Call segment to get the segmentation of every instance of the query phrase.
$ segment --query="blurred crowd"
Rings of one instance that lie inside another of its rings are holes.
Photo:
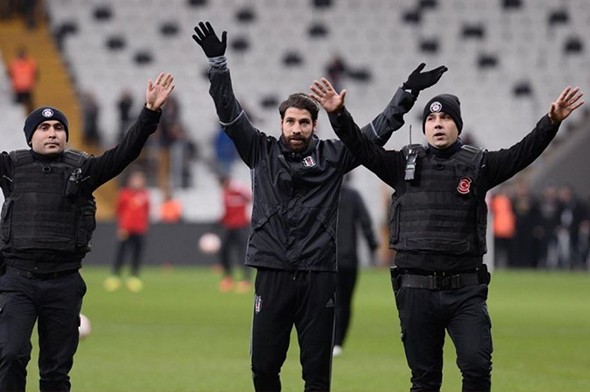
[[[493,227],[496,267],[582,270],[590,268],[590,229],[589,198],[577,193],[569,185],[557,185],[545,186],[541,191],[533,192],[526,180],[521,179],[497,188],[490,200],[490,209],[493,214]]]

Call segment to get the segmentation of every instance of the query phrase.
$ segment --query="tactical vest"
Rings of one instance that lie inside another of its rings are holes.
[[[83,162],[88,158],[88,154],[69,150],[63,153],[63,158],[48,162],[35,160],[29,150],[18,150],[10,153],[13,164],[13,178],[8,180],[12,183],[12,187],[2,207],[1,235],[5,250],[13,251],[30,251],[43,250],[87,253],[90,249],[90,240],[96,225],[95,219],[96,205],[92,195],[85,195],[79,191],[80,169]]]
[[[392,196],[390,215],[390,244],[393,249],[411,252],[474,256],[484,255],[486,247],[487,206],[485,202],[485,195],[478,195],[477,188],[479,171],[484,150],[465,145],[448,160],[437,159],[433,154],[427,154],[423,146],[413,145],[404,147],[404,152],[408,164],[406,168],[406,187]]]

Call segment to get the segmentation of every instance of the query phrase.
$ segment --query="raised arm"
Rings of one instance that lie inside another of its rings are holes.
[[[333,128],[337,135],[356,159],[363,165],[381,177],[388,167],[385,163],[387,153],[383,147],[374,142],[365,134],[361,131],[348,112],[345,108],[345,98],[347,91],[343,89],[340,93],[336,92],[330,82],[323,77],[320,81],[315,80],[310,87],[311,92],[310,95],[328,114]]]
[[[403,115],[407,113],[412,107],[421,91],[436,84],[447,70],[446,66],[440,66],[429,71],[422,71],[425,67],[425,63],[421,63],[408,77],[406,81],[402,85],[396,92],[391,100],[383,111],[368,124],[362,128],[362,132],[381,147],[388,141],[394,131],[402,127],[404,123]]]
[[[502,149],[498,151],[491,151],[486,154],[486,168],[489,181],[488,190],[505,181],[528,166],[540,156],[557,134],[561,123],[575,110],[584,104],[582,91],[577,87],[573,88],[568,86],[562,92],[556,101],[551,103],[547,114],[540,119],[533,130],[529,133],[519,142],[507,149]]]
[[[250,167],[256,164],[265,136],[253,126],[235,96],[225,53],[227,42],[227,32],[223,31],[220,40],[209,22],[199,22],[194,31],[193,39],[203,50],[208,59],[210,67],[209,72],[210,87],[209,92],[213,100],[219,120],[225,131],[232,140],[242,160]]]

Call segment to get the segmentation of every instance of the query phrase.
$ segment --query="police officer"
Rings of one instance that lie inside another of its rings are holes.
[[[401,326],[403,344],[411,373],[412,391],[439,391],[442,383],[443,345],[446,330],[454,343],[463,380],[463,391],[489,391],[491,386],[491,360],[492,348],[491,325],[486,306],[489,276],[482,259],[486,249],[485,240],[487,211],[485,196],[488,190],[505,181],[532,163],[544,150],[555,136],[562,121],[583,104],[582,93],[578,88],[566,88],[529,134],[509,149],[488,152],[463,144],[459,137],[463,124],[458,97],[448,94],[437,95],[426,104],[423,113],[423,128],[428,142],[428,146],[410,145],[399,151],[387,151],[373,143],[360,133],[351,116],[344,108],[344,94],[334,92],[329,82],[324,80],[314,82],[312,96],[327,110],[334,129],[340,138],[361,162],[395,190],[390,213],[390,247],[397,251],[392,279]]]
[[[209,60],[210,93],[214,101],[221,124],[236,146],[240,156],[252,171],[253,209],[246,264],[257,269],[251,347],[251,364],[255,389],[259,391],[281,391],[279,373],[287,354],[292,326],[297,328],[306,391],[328,391],[330,387],[334,309],[335,274],[337,266],[336,224],[339,194],[343,175],[359,164],[340,141],[319,139],[315,134],[319,107],[308,95],[300,93],[291,95],[278,107],[281,118],[281,138],[276,138],[258,131],[250,122],[234,95],[225,53],[226,45],[226,31],[219,40],[210,24],[201,22],[195,29],[194,39],[202,48]],[[364,130],[383,145],[394,130],[403,125],[403,116],[415,102],[415,95],[400,89],[382,114],[376,117]],[[446,66],[422,73],[423,64],[409,78],[423,89],[436,83],[445,71]]]
[[[5,264],[5,273],[0,278],[0,391],[25,392],[26,368],[31,352],[31,337],[34,324],[38,322],[40,391],[70,391],[69,373],[78,343],[79,315],[86,286],[79,272],[84,255],[90,250],[90,241],[95,225],[96,205],[92,194],[98,187],[116,176],[138,156],[149,135],[156,131],[162,107],[174,87],[172,74],[160,74],[155,82],[149,81],[146,92],[146,104],[139,117],[119,145],[96,158],[85,153],[66,149],[69,133],[68,118],[54,107],[39,107],[27,117],[24,126],[25,138],[31,149],[0,153],[0,184],[5,197],[1,215],[2,258]]]

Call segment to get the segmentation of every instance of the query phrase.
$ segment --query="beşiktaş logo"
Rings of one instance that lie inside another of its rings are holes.
[[[254,308],[255,306],[255,312],[256,314],[260,313],[262,305],[262,300],[260,295],[256,295],[255,298],[255,303]]]
[[[53,116],[54,114],[53,110],[49,108],[47,108],[42,111],[42,116],[46,118],[49,118]]]
[[[311,167],[315,166],[316,163],[312,156],[308,156],[303,159],[303,165],[307,167]]]

